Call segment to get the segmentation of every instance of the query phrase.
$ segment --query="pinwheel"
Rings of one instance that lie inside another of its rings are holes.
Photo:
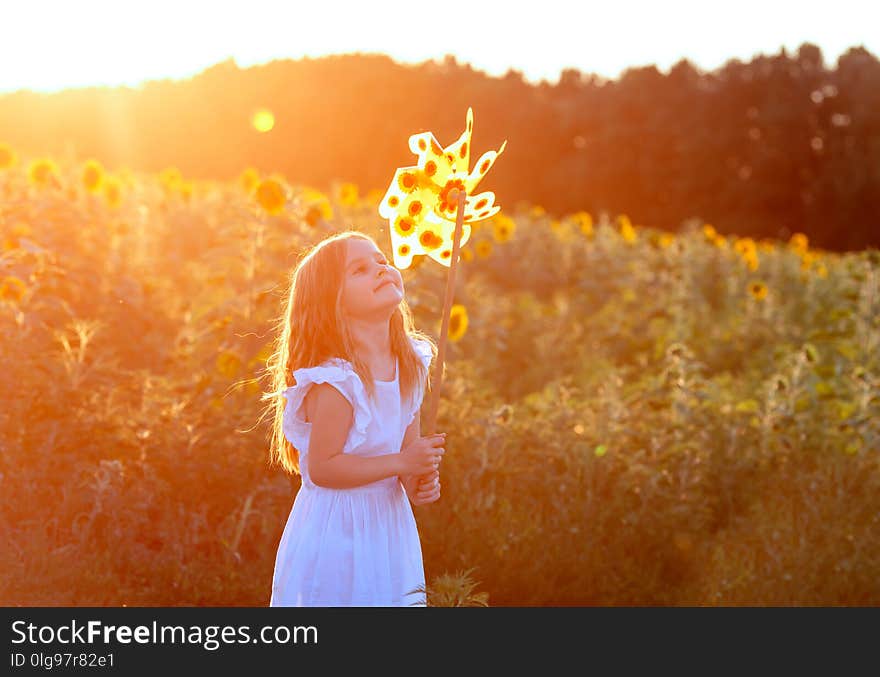
[[[474,194],[474,190],[506,147],[506,140],[499,149],[485,152],[470,170],[471,138],[473,127],[473,110],[468,108],[466,120],[466,128],[457,141],[443,149],[430,131],[409,136],[409,148],[418,158],[416,165],[397,168],[379,207],[379,215],[388,220],[394,265],[400,269],[409,268],[415,255],[424,255],[449,268],[448,273],[436,370],[433,375],[429,413],[422,434],[433,434],[441,383],[459,248],[468,241],[471,231],[470,224],[494,216],[500,209],[491,190]]]

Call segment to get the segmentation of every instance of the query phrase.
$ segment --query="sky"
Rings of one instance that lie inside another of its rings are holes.
[[[688,0],[666,0],[662,2],[550,0],[527,2],[375,0],[247,1],[203,0],[1,0],[0,5],[0,93],[26,89],[41,92],[88,86],[137,86],[147,80],[188,78],[230,57],[242,68],[275,60],[358,52],[383,53],[404,64],[442,59],[447,54],[495,77],[515,68],[528,80],[556,82],[565,67],[615,80],[626,68],[655,64],[664,74],[683,57],[702,70],[715,70],[734,57],[746,62],[757,54],[776,55],[784,45],[791,55],[804,41],[820,46],[828,68],[850,47],[862,46],[880,58],[880,23],[869,9],[877,0],[740,0],[726,3]]]

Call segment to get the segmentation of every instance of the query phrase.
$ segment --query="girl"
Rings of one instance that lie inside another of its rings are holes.
[[[369,236],[352,230],[328,237],[312,249],[295,269],[276,350],[267,365],[274,379],[276,397],[270,459],[302,480],[277,549],[270,606],[425,606],[424,574],[419,535],[411,506],[435,502],[440,496],[439,468],[446,433],[421,437],[419,411],[427,385],[428,368],[438,349],[430,339],[414,329],[411,314],[404,299],[403,280]]]

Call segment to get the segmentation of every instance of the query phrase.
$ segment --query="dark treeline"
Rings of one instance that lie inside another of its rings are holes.
[[[817,246],[842,252],[880,243],[880,62],[862,47],[850,48],[831,70],[816,45],[803,44],[794,55],[757,56],[747,64],[733,59],[716,71],[704,72],[682,59],[665,76],[654,66],[630,69],[613,81],[567,69],[557,83],[530,84],[515,69],[496,79],[450,57],[409,67],[379,54],[276,61],[244,70],[227,60],[186,81],[154,81],[137,88],[92,88],[42,95],[26,91],[0,96],[0,138],[21,152],[96,158],[112,169],[122,165],[150,172],[175,164],[189,178],[232,179],[248,165],[327,190],[333,180],[355,181],[362,189],[385,189],[396,167],[414,162],[406,142],[409,134],[430,129],[444,146],[455,140],[464,128],[467,106],[475,110],[473,146],[477,155],[508,140],[508,148],[481,187],[496,192],[508,210],[521,201],[539,204],[556,216],[582,209],[593,213],[628,214],[633,223],[676,231],[685,219],[698,218],[713,224],[719,232],[758,237],[785,237],[800,230]],[[258,135],[249,124],[254,109],[266,106],[277,116],[272,132]]]

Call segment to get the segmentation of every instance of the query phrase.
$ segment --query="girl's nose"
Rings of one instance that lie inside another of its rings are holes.
[[[380,264],[379,269],[377,273],[377,283],[384,282],[389,273],[387,265],[383,264]]]

